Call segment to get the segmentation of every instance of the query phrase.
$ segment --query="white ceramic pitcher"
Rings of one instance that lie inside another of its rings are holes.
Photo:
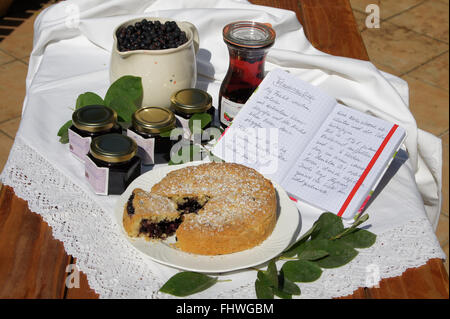
[[[142,106],[155,106],[170,107],[170,96],[175,92],[182,89],[195,87],[197,74],[196,59],[196,54],[199,48],[199,38],[197,28],[192,24],[185,21],[175,21],[180,29],[185,32],[188,40],[187,42],[176,48],[156,50],[136,50],[120,52],[117,47],[117,39],[116,32],[121,27],[126,27],[144,19],[140,18],[127,21],[120,25],[115,29],[113,34],[114,42],[111,55],[110,68],[110,79],[111,83],[125,75],[130,75],[142,77],[143,95]],[[155,18],[144,18],[150,21],[159,21],[163,24],[167,21],[174,21],[173,19]]]

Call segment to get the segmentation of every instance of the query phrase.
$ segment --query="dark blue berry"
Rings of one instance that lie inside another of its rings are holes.
[[[118,41],[118,49],[122,51],[142,49],[153,50],[157,50],[171,48],[175,48],[187,42],[187,37],[185,32],[181,31],[175,21],[167,21],[163,24],[159,21],[149,21],[144,19],[126,27],[122,27],[117,30],[116,34]]]

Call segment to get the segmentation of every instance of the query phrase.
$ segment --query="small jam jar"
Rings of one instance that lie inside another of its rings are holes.
[[[211,117],[211,122],[203,129],[209,128],[214,121],[215,115],[215,109],[212,105],[212,99],[211,95],[204,91],[199,89],[192,88],[188,88],[175,92],[171,97],[171,107],[184,130],[189,132],[189,121],[191,117],[195,114],[202,113],[208,113]]]
[[[171,130],[176,127],[176,119],[174,113],[169,109],[162,107],[144,107],[136,110],[132,117],[132,124],[127,130],[127,135],[137,143],[138,147],[138,154],[142,161],[142,164],[146,165],[166,163],[170,162],[170,152],[174,143],[179,140],[171,140],[170,133]]]
[[[68,129],[70,151],[79,159],[84,162],[86,154],[89,152],[90,146],[92,139],[98,136],[110,133],[122,133],[122,128],[117,122],[117,113],[112,109],[102,105],[90,105],[79,108],[72,114],[72,121],[73,125]]]
[[[85,160],[85,175],[96,194],[103,195],[119,195],[123,193],[131,182],[141,174],[141,163],[140,158],[136,156],[137,150],[137,146],[134,140],[122,134],[113,133],[99,136],[93,139],[90,146],[90,150]]]

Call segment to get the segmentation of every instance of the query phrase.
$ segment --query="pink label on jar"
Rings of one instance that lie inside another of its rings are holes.
[[[138,146],[138,155],[141,159],[142,164],[147,165],[154,164],[154,153],[155,139],[153,138],[145,138],[141,136],[133,131],[129,129],[127,129],[127,136],[135,140],[135,141]]]
[[[69,143],[69,148],[72,154],[76,156],[76,158],[77,158],[83,162],[84,162],[86,154],[88,153],[90,149],[91,137],[83,137],[78,134],[70,129],[68,129]]]
[[[109,170],[109,168],[102,167],[98,167],[88,156],[85,156],[85,176],[92,187],[95,193],[99,195],[108,195]]]

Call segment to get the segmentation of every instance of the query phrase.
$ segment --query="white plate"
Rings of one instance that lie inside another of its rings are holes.
[[[247,268],[261,264],[273,258],[282,252],[296,238],[299,228],[299,213],[297,207],[289,198],[284,190],[278,185],[274,183],[277,194],[278,203],[277,222],[272,234],[261,244],[251,249],[230,254],[215,256],[207,256],[188,253],[181,251],[170,246],[169,244],[174,242],[174,236],[163,241],[147,241],[143,238],[130,238],[124,229],[122,220],[124,206],[132,192],[136,188],[140,188],[149,191],[153,185],[159,182],[168,172],[188,166],[201,164],[203,162],[197,162],[179,165],[162,167],[148,172],[142,175],[132,182],[116,203],[115,212],[116,219],[120,226],[124,235],[134,247],[157,262],[170,266],[185,270],[207,273],[218,273]]]

